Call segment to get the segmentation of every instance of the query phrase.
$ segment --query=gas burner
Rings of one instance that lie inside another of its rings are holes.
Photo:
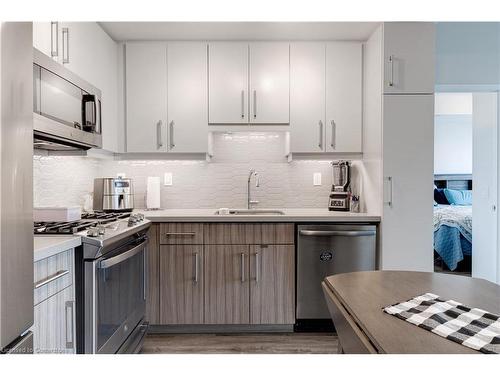
[[[83,213],[81,220],[66,222],[34,222],[34,234],[65,234],[63,235],[74,234],[98,226],[111,223],[121,219],[127,218],[132,214],[128,213],[115,213],[94,212],[90,213]]]
[[[82,219],[88,220],[92,219],[93,221],[94,219],[101,220],[107,220],[112,219],[116,220],[129,217],[132,214],[129,212],[109,212],[96,211],[92,212],[86,212],[82,213]]]

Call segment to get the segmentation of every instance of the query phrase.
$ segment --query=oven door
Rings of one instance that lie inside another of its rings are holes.
[[[145,316],[145,256],[148,242],[147,238],[141,238],[112,253],[93,262],[93,287],[92,303],[93,307],[92,316],[92,353],[117,353],[121,346],[136,329]],[[86,346],[91,343],[86,342]]]

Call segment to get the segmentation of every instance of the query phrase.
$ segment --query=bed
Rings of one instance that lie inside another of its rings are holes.
[[[467,205],[463,206],[444,204],[436,204],[434,208],[434,250],[450,271],[455,271],[461,261],[472,255],[472,205]],[[472,176],[468,175],[440,175],[435,177],[435,186],[439,189],[472,190]]]

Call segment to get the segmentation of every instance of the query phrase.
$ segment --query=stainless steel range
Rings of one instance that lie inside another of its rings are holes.
[[[147,231],[151,224],[142,214],[98,213],[84,216],[79,221],[63,223],[35,223],[35,234],[74,234],[82,237],[82,246],[76,249],[75,262],[77,337],[77,353],[134,353],[140,350],[148,325],[145,321],[146,285],[146,257],[148,242]]]

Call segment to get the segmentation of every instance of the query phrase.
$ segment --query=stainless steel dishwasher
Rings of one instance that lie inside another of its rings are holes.
[[[321,282],[325,277],[330,275],[349,272],[376,270],[376,225],[366,224],[340,224],[336,225],[298,225],[297,277],[297,297],[296,320],[331,319],[329,314],[321,287]]]

